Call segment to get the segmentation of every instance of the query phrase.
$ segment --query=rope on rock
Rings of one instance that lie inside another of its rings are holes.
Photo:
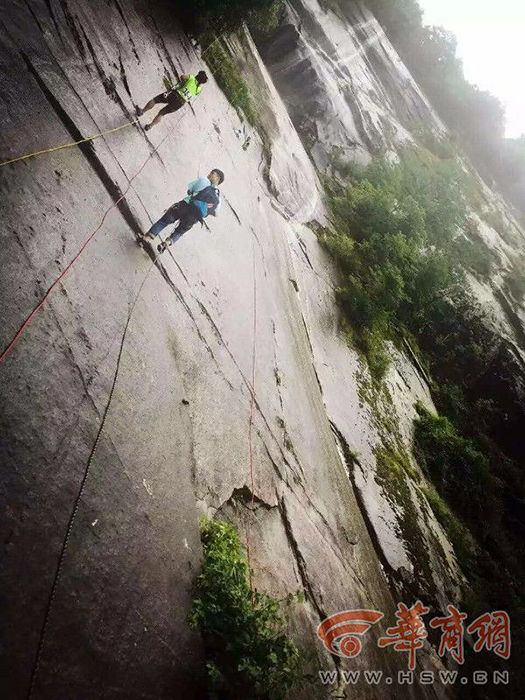
[[[98,226],[89,236],[71,261],[50,286],[42,298],[25,319],[13,337],[0,355],[0,362],[4,361],[16,343],[36,314],[42,307],[58,284],[63,280],[90,242],[102,227],[107,216],[126,196],[132,185],[133,180],[140,174],[148,162],[168,137],[170,133],[169,131],[149,155],[139,169],[128,182],[128,186],[119,198],[111,204],[104,214]]]
[[[250,506],[252,514],[255,501],[254,484],[254,467],[252,434],[253,430],[253,419],[255,396],[256,339],[257,323],[257,290],[256,277],[255,248],[254,243],[252,248],[253,270],[253,312],[252,365],[250,395],[249,420],[248,429],[249,457],[250,484],[251,498]],[[255,593],[253,585],[253,579],[251,563],[251,535],[249,519],[249,514],[246,529],[247,558],[252,607],[254,606],[255,600]]]
[[[73,147],[93,140],[97,138],[111,134],[138,123],[140,118],[134,120],[112,129],[106,130],[89,137],[80,140],[41,150],[20,156],[1,162],[0,163],[0,167],[44,154],[51,153],[56,151]]]
[[[141,283],[130,308],[124,328],[119,349],[114,377],[95,441],[86,464],[78,492],[73,505],[59,557],[52,586],[45,613],[34,663],[32,669],[28,694],[28,700],[32,698],[41,657],[52,608],[61,574],[66,551],[82,496],[100,439],[103,432],[106,420],[112,401],[117,380],[125,341],[133,312],[150,273],[157,261],[158,255],[156,255],[148,269]]]

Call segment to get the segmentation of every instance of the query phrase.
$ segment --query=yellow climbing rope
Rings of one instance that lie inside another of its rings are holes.
[[[11,159],[0,163],[0,167],[20,161],[43,154],[49,153],[63,149],[70,148],[86,142],[91,141],[99,137],[113,133],[133,125],[139,122],[139,118],[112,129],[106,130],[94,135],[75,142],[68,143],[34,152]]]

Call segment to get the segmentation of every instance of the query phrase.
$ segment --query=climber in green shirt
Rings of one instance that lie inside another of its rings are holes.
[[[151,109],[157,104],[165,104],[150,124],[145,125],[144,129],[147,131],[160,121],[164,115],[177,111],[187,103],[200,94],[203,85],[208,81],[208,77],[205,71],[201,70],[196,76],[190,75],[185,75],[181,76],[180,81],[176,86],[169,90],[154,97],[147,103],[143,109],[138,108],[137,112],[140,116],[145,112]]]

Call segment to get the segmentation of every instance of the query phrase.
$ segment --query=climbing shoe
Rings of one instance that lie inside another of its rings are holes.
[[[157,249],[159,253],[163,253],[172,243],[170,239],[166,239],[166,241],[164,241],[157,246]]]
[[[149,233],[145,233],[143,234],[139,234],[137,238],[137,240],[138,244],[143,246],[147,244],[152,244],[154,240],[154,238]]]

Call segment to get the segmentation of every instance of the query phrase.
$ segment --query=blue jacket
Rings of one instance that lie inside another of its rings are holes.
[[[188,195],[185,199],[186,203],[192,202],[199,210],[203,219],[208,215],[209,211],[206,203],[198,200],[192,200],[192,196],[209,186],[211,186],[210,180],[206,177],[200,177],[189,183],[187,191]],[[216,216],[221,206],[221,200],[215,209],[211,214]]]

